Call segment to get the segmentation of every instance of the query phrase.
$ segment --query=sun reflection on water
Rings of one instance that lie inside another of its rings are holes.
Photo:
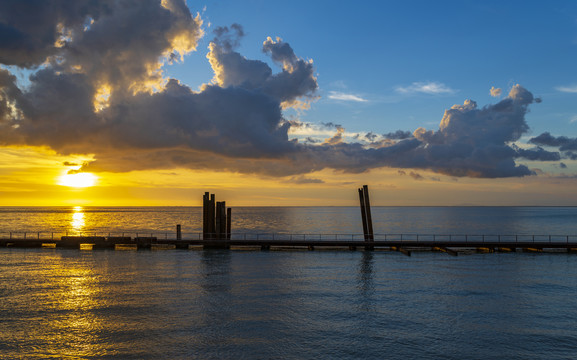
[[[13,338],[16,344],[2,349],[1,359],[43,359],[47,358],[70,359],[81,359],[111,357],[115,355],[116,347],[110,344],[108,334],[118,330],[120,325],[101,310],[110,308],[109,288],[105,286],[108,280],[102,268],[95,266],[95,260],[91,253],[83,253],[72,256],[56,252],[48,255],[34,256],[35,261],[21,269],[11,286],[19,296],[11,298],[12,302],[1,308],[4,320],[7,313],[9,321],[4,323],[0,322],[0,343]],[[7,334],[6,329],[14,332]]]
[[[72,214],[72,218],[70,222],[70,225],[73,231],[77,232],[81,232],[83,229],[85,225],[85,217],[84,210],[82,206],[75,206],[73,209],[74,213]]]
[[[78,262],[64,262],[55,257],[53,265],[49,266],[51,275],[45,277],[50,283],[51,291],[47,292],[45,300],[48,307],[59,315],[50,317],[43,332],[50,337],[50,341],[67,345],[58,349],[52,349],[60,356],[72,358],[94,356],[106,352],[106,346],[98,335],[104,327],[102,320],[93,310],[103,305],[101,295],[102,290],[99,277],[85,264]]]

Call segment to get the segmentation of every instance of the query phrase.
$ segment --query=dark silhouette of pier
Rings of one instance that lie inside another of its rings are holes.
[[[306,249],[310,250],[327,249],[336,249],[373,251],[382,250],[398,251],[408,255],[413,251],[441,251],[453,255],[464,251],[493,252],[514,252],[519,250],[536,252],[562,250],[569,252],[577,252],[577,235],[451,235],[429,234],[373,234],[374,240],[365,240],[364,234],[269,234],[232,233],[229,238],[221,239],[211,236],[203,239],[203,233],[185,235],[174,233],[170,238],[168,233],[158,233],[154,236],[101,236],[95,235],[54,237],[36,233],[25,236],[21,233],[13,233],[8,237],[0,237],[0,247],[38,248],[97,249],[131,249],[135,250],[152,249],[245,248],[265,250],[280,249]]]
[[[363,234],[337,234],[235,233],[231,232],[231,209],[226,207],[226,202],[215,202],[215,195],[207,192],[203,195],[203,221],[201,233],[183,234],[181,225],[176,225],[175,233],[130,234],[126,233],[90,234],[71,236],[67,234],[61,236],[46,232],[30,233],[15,232],[0,234],[0,247],[37,248],[62,248],[88,250],[99,249],[133,250],[150,249],[187,249],[230,248],[267,250],[278,249],[334,249],[363,250],[367,251],[386,250],[399,252],[410,256],[412,251],[437,251],[456,256],[459,252],[515,252],[519,250],[532,252],[555,251],[577,252],[577,235],[535,235],[519,234],[515,235],[435,234],[375,234],[372,225],[368,185],[358,189],[362,222]]]

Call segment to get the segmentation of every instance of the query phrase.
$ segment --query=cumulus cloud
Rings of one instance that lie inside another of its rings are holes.
[[[493,97],[500,97],[502,93],[502,89],[500,88],[491,87],[490,91],[490,95]]]
[[[410,86],[404,87],[397,87],[396,90],[398,93],[405,94],[410,94],[421,93],[433,95],[444,94],[451,94],[456,92],[444,84],[436,82],[413,82]]]
[[[47,146],[62,154],[93,154],[94,160],[73,171],[100,171],[123,172],[135,170],[182,168],[215,170],[288,177],[297,183],[318,181],[304,177],[306,173],[327,169],[358,173],[381,167],[428,170],[453,176],[490,177],[525,176],[535,173],[515,160],[558,161],[558,154],[539,147],[524,150],[512,144],[530,129],[525,120],[529,105],[540,101],[520,85],[514,86],[507,97],[497,103],[480,108],[471,99],[447,109],[437,130],[418,129],[413,132],[401,131],[380,135],[369,132],[349,143],[344,127],[329,123],[319,125],[328,133],[318,142],[318,126],[286,120],[283,113],[286,108],[303,108],[317,98],[318,85],[312,61],[298,56],[287,42],[269,37],[262,42],[262,50],[276,66],[275,71],[264,61],[248,59],[236,51],[245,34],[242,26],[216,27],[206,56],[214,72],[214,80],[195,91],[175,79],[165,78],[164,66],[195,50],[203,32],[200,16],[193,16],[183,0],[126,0],[74,2],[53,0],[38,2],[38,7],[22,7],[20,1],[5,1],[0,5],[0,60],[2,64],[28,68],[32,71],[27,88],[19,88],[15,78],[7,69],[0,69],[0,145],[26,145]],[[415,83],[399,92],[441,94],[455,91],[440,83]],[[291,135],[296,129],[311,140],[300,141]]]
[[[226,51],[231,52],[240,45],[240,41],[245,34],[242,25],[235,23],[229,27],[225,26],[217,28],[213,30],[215,36],[213,39],[213,43],[217,44]]]
[[[240,24],[230,28],[219,28],[215,31],[217,36],[209,46],[210,51],[207,56],[215,73],[213,83],[222,88],[240,88],[250,91],[255,94],[262,94],[280,102],[283,108],[294,107],[307,108],[309,102],[315,99],[315,92],[318,87],[312,63],[296,56],[290,45],[277,37],[276,41],[269,37],[263,43],[263,52],[271,57],[282,69],[281,73],[273,74],[272,70],[265,62],[247,59],[233,50],[244,33]]]
[[[439,127],[439,131],[432,131],[421,128],[415,130],[414,135],[420,146],[414,152],[420,154],[412,159],[422,163],[430,163],[427,167],[435,171],[455,176],[488,177],[523,176],[535,173],[524,165],[517,165],[514,159],[522,157],[526,158],[533,155],[533,151],[525,152],[508,145],[518,140],[529,128],[525,120],[525,115],[530,104],[537,101],[530,92],[519,85],[515,85],[511,90],[508,97],[496,104],[479,109],[475,101],[469,100],[465,101],[463,105],[455,105],[450,109],[446,110]]]
[[[335,145],[343,143],[343,139],[345,130],[343,127],[339,126],[336,127],[337,132],[330,138],[326,139],[323,144],[330,145]]]
[[[374,132],[370,132],[363,135],[359,134],[357,134],[357,138],[360,138],[365,137],[363,138],[370,142],[374,142],[378,137],[378,135],[373,133]]]

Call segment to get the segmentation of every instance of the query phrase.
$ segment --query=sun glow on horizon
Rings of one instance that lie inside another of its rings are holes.
[[[73,174],[65,174],[60,177],[58,183],[59,185],[77,188],[84,188],[93,186],[96,184],[97,178],[95,174],[89,173],[77,173]]]

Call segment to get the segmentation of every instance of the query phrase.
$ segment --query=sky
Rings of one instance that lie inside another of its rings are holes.
[[[577,206],[577,1],[288,1],[78,0],[7,0],[0,2],[0,206],[200,206],[203,192],[210,191],[230,206],[356,206],[357,187],[368,184],[373,205],[410,206],[498,205]]]

